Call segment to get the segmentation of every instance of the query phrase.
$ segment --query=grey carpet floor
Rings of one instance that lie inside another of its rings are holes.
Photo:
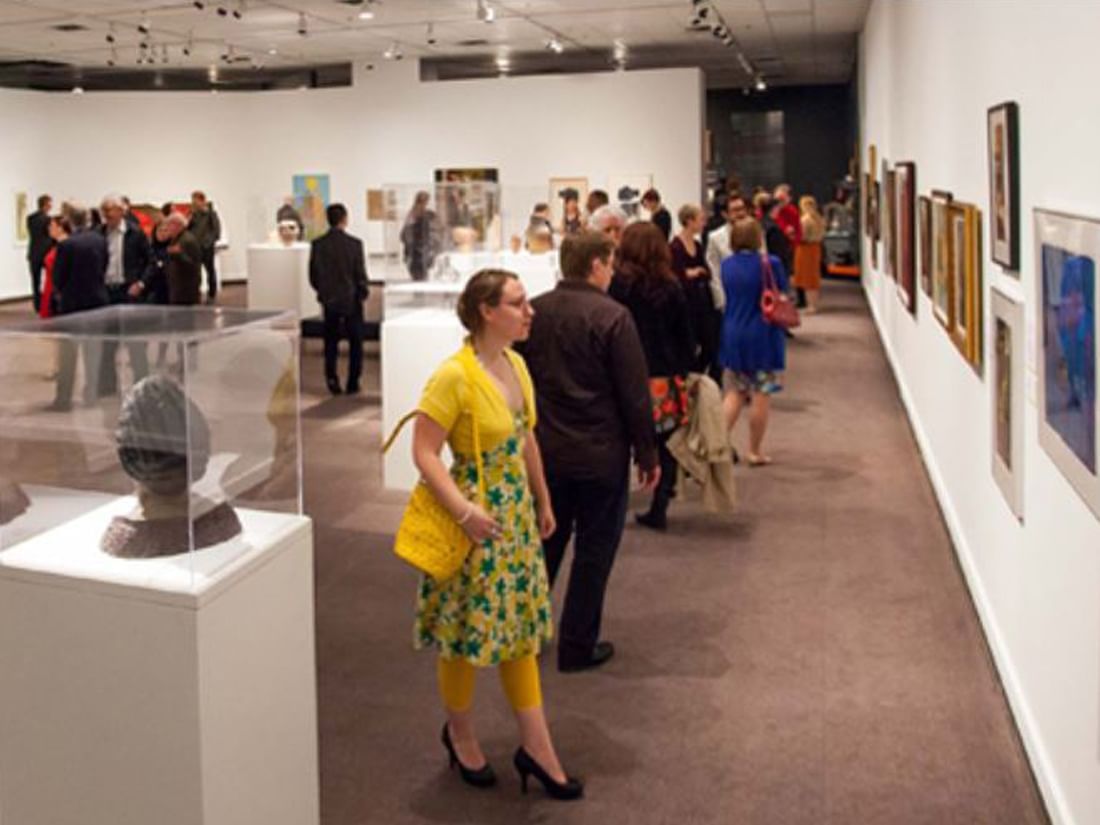
[[[787,389],[776,399],[767,447],[777,463],[766,469],[737,468],[741,509],[727,519],[706,515],[691,497],[673,504],[669,533],[660,536],[629,526],[609,586],[604,628],[619,654],[598,672],[560,675],[548,655],[541,668],[548,715],[563,762],[587,781],[587,799],[567,804],[521,793],[509,762],[516,743],[514,727],[494,672],[480,674],[476,712],[484,748],[504,781],[489,792],[467,788],[448,770],[438,735],[442,720],[431,655],[410,649],[416,579],[389,551],[405,497],[381,490],[378,359],[368,359],[368,393],[354,400],[324,394],[319,341],[306,342],[303,353],[306,507],[315,522],[317,639],[322,802],[324,825],[424,823],[758,823],[765,825],[884,823],[1041,823],[1047,821],[949,539],[858,285],[827,282],[821,314],[809,318],[788,351]],[[243,288],[228,288],[225,302],[242,303]]]

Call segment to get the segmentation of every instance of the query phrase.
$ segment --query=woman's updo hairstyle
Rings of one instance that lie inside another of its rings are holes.
[[[504,287],[508,280],[519,280],[518,275],[510,271],[492,268],[479,270],[470,278],[458,300],[457,311],[460,322],[472,336],[476,336],[484,327],[484,318],[481,313],[481,306],[497,307],[500,303]]]

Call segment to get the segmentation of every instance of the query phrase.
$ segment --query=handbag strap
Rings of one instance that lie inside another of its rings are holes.
[[[778,291],[778,287],[775,278],[773,270],[767,253],[761,253],[760,257],[762,270],[764,277],[764,290],[773,292]]]
[[[476,405],[476,398],[474,390],[474,379],[471,362],[472,358],[472,350],[468,352],[465,348],[458,356],[465,374],[468,391],[468,407],[471,417],[471,425],[472,429],[478,482],[478,490],[481,506],[485,505],[487,496]],[[420,413],[420,409],[414,409],[403,416],[395,426],[383,444],[382,453],[386,453],[395,441],[403,428]]]

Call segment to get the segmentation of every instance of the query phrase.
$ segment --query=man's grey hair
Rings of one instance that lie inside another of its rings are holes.
[[[115,207],[121,208],[125,208],[123,197],[118,194],[111,193],[104,196],[99,207],[103,210]]]
[[[81,204],[71,201],[68,205],[68,212],[67,216],[74,231],[80,229],[86,228],[89,222],[89,210]]]
[[[186,228],[188,221],[186,217],[179,212],[173,212],[164,219],[165,224],[172,226],[173,225],[178,225],[182,228]]]
[[[614,205],[609,204],[599,207],[590,217],[588,223],[589,228],[596,231],[603,232],[612,225],[617,223],[620,228],[624,228],[628,220],[626,213],[620,208]]]

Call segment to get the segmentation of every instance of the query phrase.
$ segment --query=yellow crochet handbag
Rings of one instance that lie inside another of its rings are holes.
[[[394,551],[398,557],[440,582],[450,578],[459,571],[472,547],[472,541],[463,528],[438,500],[422,477],[412,492],[395,536]],[[484,507],[486,499],[484,475],[477,418],[474,408],[473,384],[469,364],[462,359],[467,379],[480,504]],[[415,410],[402,417],[382,447],[383,454],[388,450],[405,424],[416,416],[419,411]]]

